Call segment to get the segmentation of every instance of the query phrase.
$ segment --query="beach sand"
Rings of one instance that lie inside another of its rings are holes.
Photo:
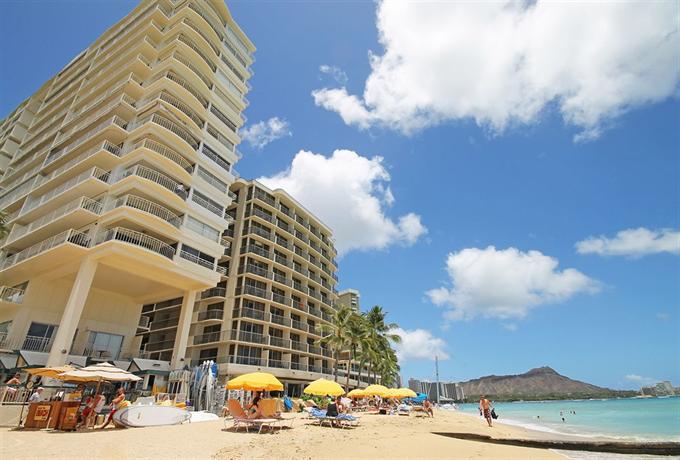
[[[0,429],[0,459],[48,458],[53,459],[102,458],[184,458],[249,459],[253,458],[282,459],[418,458],[493,459],[562,459],[565,458],[548,450],[496,445],[454,439],[432,433],[437,432],[462,432],[493,435],[499,437],[545,438],[545,434],[497,423],[490,429],[480,419],[459,413],[439,410],[433,418],[362,414],[360,425],[352,430],[317,426],[298,413],[292,428],[264,434],[223,431],[223,421],[133,429],[111,429],[72,433],[37,431],[12,431],[7,428]]]

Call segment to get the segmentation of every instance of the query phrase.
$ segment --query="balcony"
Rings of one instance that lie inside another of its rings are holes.
[[[37,189],[72,168],[94,163],[96,162],[100,167],[103,163],[95,158],[100,152],[118,157],[121,155],[121,151],[120,146],[114,144],[108,141],[104,141],[103,143],[99,144],[92,148],[88,149],[51,172],[44,176],[38,176],[34,187]],[[68,152],[62,151],[58,153],[64,153],[58,158],[63,158]],[[107,165],[113,166],[116,162],[110,161]]]
[[[188,144],[194,150],[198,149],[199,144],[198,140],[184,128],[178,124],[156,113],[128,126],[128,131],[133,131],[147,123],[152,123],[162,127],[171,132]]]
[[[205,121],[190,107],[179,99],[165,91],[161,91],[161,92],[138,103],[139,107],[143,107],[154,103],[160,101],[173,107],[193,122],[199,130],[203,129]]]
[[[69,195],[67,192],[71,191],[84,182],[94,179],[102,183],[107,184],[110,177],[110,173],[99,168],[95,167],[89,170],[50,190],[45,194],[35,197],[30,197],[25,203],[19,216],[24,216],[31,211],[59,196],[65,197]]]
[[[0,301],[18,304],[22,304],[25,293],[25,290],[23,289],[6,286],[2,286],[0,289]]]
[[[145,139],[136,143],[125,152],[129,153],[137,149],[144,148],[152,151],[168,159],[190,174],[192,174],[194,170],[194,166],[181,155],[174,150],[161,143],[149,139]]]
[[[261,344],[268,344],[268,337],[263,335],[250,332],[242,331],[237,331],[231,330],[231,340],[236,340],[244,342],[254,343]]]
[[[201,294],[201,300],[203,300],[209,298],[226,298],[226,289],[222,287],[216,287],[205,290]]]
[[[159,218],[164,221],[177,228],[181,226],[182,222],[182,218],[166,208],[154,202],[138,196],[129,194],[117,198],[111,202],[106,207],[106,211],[110,211],[117,208],[126,207],[136,209]]]
[[[291,321],[290,319],[283,316],[274,314],[270,314],[270,322],[272,323],[290,327],[291,325]]]
[[[265,317],[265,314],[263,310],[260,310],[246,307],[242,307],[239,309],[234,309],[234,317],[246,318],[250,318],[258,320],[264,321]]]
[[[141,165],[136,165],[122,172],[115,182],[119,182],[128,177],[133,176],[137,176],[155,183],[174,193],[183,200],[186,200],[188,194],[183,185],[167,176],[151,168]]]
[[[206,311],[198,312],[197,321],[207,321],[216,320],[223,321],[224,311],[222,310],[208,310]]]
[[[216,270],[214,261],[207,260],[200,257],[194,254],[184,250],[179,251],[179,257],[201,266],[210,270]]]
[[[75,211],[81,209],[89,212],[95,215],[101,214],[102,208],[102,204],[87,197],[80,197],[35,220],[24,226],[15,225],[7,239],[7,243],[13,242],[34,231],[42,228]],[[79,223],[84,224],[84,222]]]
[[[167,340],[165,341],[155,342],[151,342],[147,343],[144,347],[144,352],[151,352],[165,350],[173,350],[175,341],[173,340]]]
[[[281,337],[269,336],[269,345],[273,347],[276,347],[290,349],[291,343],[290,339],[285,339]]]
[[[154,319],[150,324],[150,331],[155,331],[163,329],[176,328],[179,322],[179,316],[170,317],[165,319]]]
[[[73,229],[70,229],[63,232],[29,247],[13,255],[6,257],[0,264],[0,270],[5,270],[25,260],[38,255],[63,244],[71,244],[87,248],[90,243],[90,237],[86,234]]]
[[[292,341],[291,344],[291,348],[298,351],[307,352],[308,350],[308,344],[302,342]]]
[[[175,254],[175,249],[166,243],[158,239],[145,234],[122,227],[115,227],[98,234],[95,239],[95,246],[110,241],[117,241],[138,246],[163,256],[172,260]]]
[[[195,336],[194,337],[193,345],[201,345],[223,341],[222,337],[222,332],[212,332],[203,334]]]
[[[194,192],[191,197],[191,201],[197,204],[202,208],[223,219],[224,213],[224,208],[218,206],[199,195]]]
[[[275,223],[275,218],[270,214],[264,212],[256,208],[252,208],[249,212],[246,213],[246,217],[256,216],[264,220],[273,224]]]

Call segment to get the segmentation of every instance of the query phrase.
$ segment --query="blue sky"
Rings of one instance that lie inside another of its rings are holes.
[[[341,229],[337,239],[344,252],[340,262],[340,287],[360,289],[363,308],[381,304],[409,338],[402,352],[403,377],[434,377],[434,362],[423,358],[434,351],[449,358],[440,362],[440,378],[462,380],[490,374],[518,373],[546,364],[570,377],[613,388],[635,388],[644,383],[667,378],[680,386],[680,266],[677,231],[680,226],[680,149],[677,57],[677,20],[670,46],[660,45],[648,29],[603,38],[566,12],[554,28],[565,37],[570,27],[582,32],[552,61],[552,53],[529,46],[520,54],[527,67],[489,68],[511,52],[500,42],[484,46],[481,33],[465,33],[483,14],[476,11],[392,11],[372,2],[229,2],[234,17],[258,48],[247,114],[249,139],[239,147],[245,156],[236,167],[244,177],[260,177],[271,186],[284,186],[328,223]],[[3,3],[0,7],[0,114],[5,115],[132,7],[134,2],[81,2]],[[552,12],[515,11],[528,25],[512,36],[542,31],[546,47],[553,42],[541,26],[550,24]],[[640,12],[601,12],[614,29],[628,27]],[[433,34],[427,43],[416,42],[436,28],[440,17],[458,33],[455,37]],[[657,14],[649,13],[651,29],[665,31],[662,3]],[[579,40],[596,44],[584,67]],[[386,80],[363,93],[371,72]],[[634,75],[622,82],[607,64]],[[398,36],[404,30],[419,32],[416,38]],[[379,58],[372,71],[368,51]],[[354,215],[355,209],[366,206],[366,214]],[[273,118],[284,124],[263,124]],[[322,73],[323,65],[337,69]],[[378,16],[383,40],[379,42]],[[492,33],[505,34],[501,26]]]

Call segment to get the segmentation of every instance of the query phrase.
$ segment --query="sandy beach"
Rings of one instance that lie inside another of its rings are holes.
[[[75,458],[209,458],[222,459],[279,458],[283,459],[352,458],[444,458],[477,459],[481,458],[502,459],[563,459],[559,455],[548,450],[496,445],[454,439],[435,434],[437,432],[462,432],[492,435],[496,437],[513,437],[544,438],[543,434],[501,424],[488,428],[479,419],[462,414],[439,410],[434,418],[374,415],[364,414],[358,427],[351,429],[342,429],[316,426],[301,414],[297,414],[292,428],[264,434],[224,431],[224,421],[135,429],[111,429],[72,433],[35,431],[14,431],[3,427],[0,432],[0,459],[51,458],[56,459]]]

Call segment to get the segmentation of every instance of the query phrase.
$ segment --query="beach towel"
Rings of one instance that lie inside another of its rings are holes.
[[[293,407],[293,404],[291,399],[287,396],[286,395],[283,399],[284,406],[287,411],[291,411]]]

